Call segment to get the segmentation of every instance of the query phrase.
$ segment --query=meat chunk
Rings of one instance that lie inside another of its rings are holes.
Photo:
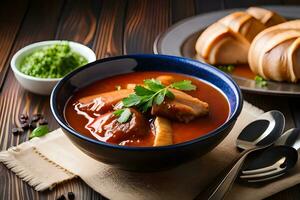
[[[117,144],[119,144],[125,141],[132,140],[136,140],[140,139],[148,134],[149,134],[149,126],[143,116],[140,112],[134,109],[130,109],[132,115],[129,121],[125,123],[120,123],[117,121],[118,117],[117,117],[111,112],[102,115],[96,119],[92,123],[88,125],[88,127],[96,138],[102,141]]]
[[[83,98],[79,99],[80,107],[81,110],[84,109],[88,111],[93,111],[102,114],[110,110],[112,110],[112,107],[130,94],[134,92],[133,91],[132,89],[120,89],[122,90],[108,92],[97,95],[88,96]]]
[[[209,110],[209,106],[208,104],[181,91],[173,89],[169,90],[174,94],[175,98],[171,100],[170,99],[166,99],[163,103],[159,105],[155,105],[152,107],[151,114],[153,115],[165,117],[169,119],[176,120],[178,121],[187,123],[197,117],[207,115]]]
[[[154,122],[155,133],[155,137],[153,146],[162,146],[169,145],[173,144],[173,133],[171,123],[168,119],[161,117],[156,117],[155,121]]]
[[[169,85],[173,83],[174,81],[175,83],[175,78],[173,76],[167,75],[160,75],[162,76],[158,76],[156,79],[160,81],[161,83],[165,85]]]

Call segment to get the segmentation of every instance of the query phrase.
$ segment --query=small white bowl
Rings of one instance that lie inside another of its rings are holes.
[[[54,40],[50,41],[46,41],[34,43],[27,46],[21,49],[12,57],[11,64],[11,68],[13,71],[16,78],[21,85],[27,90],[34,93],[44,95],[50,95],[51,92],[56,83],[60,81],[63,78],[42,78],[30,76],[25,74],[20,71],[19,70],[19,66],[24,57],[36,50],[44,47],[47,46],[63,42],[64,41],[58,40]],[[96,56],[94,52],[88,47],[79,43],[70,41],[67,41],[69,44],[72,50],[78,53],[87,59],[88,63],[92,62],[96,60]]]

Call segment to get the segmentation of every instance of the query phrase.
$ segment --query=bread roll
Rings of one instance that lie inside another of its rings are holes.
[[[218,64],[243,64],[248,63],[248,51],[251,43],[254,38],[259,32],[263,31],[267,27],[262,23],[264,22],[268,24],[275,23],[279,22],[278,15],[272,14],[273,12],[262,12],[266,9],[259,9],[258,7],[255,12],[255,8],[250,8],[249,12],[235,12],[221,19],[210,26],[201,34],[196,43],[195,48],[197,54],[196,57],[198,59],[213,65]],[[260,19],[260,21],[248,13],[259,12],[256,17]],[[262,17],[264,13],[269,17]]]
[[[277,25],[266,29],[257,35],[250,46],[248,58],[250,67],[253,72],[260,75],[266,79],[278,81],[297,82],[300,77],[300,20],[294,20]]]

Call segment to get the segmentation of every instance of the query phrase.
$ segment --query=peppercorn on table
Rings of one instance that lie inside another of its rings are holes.
[[[49,97],[36,95],[26,91],[18,84],[10,68],[10,61],[15,52],[21,48],[34,42],[57,39],[75,41],[86,45],[94,50],[98,59],[111,56],[136,53],[152,53],[153,43],[157,35],[165,31],[168,27],[182,19],[209,11],[248,6],[266,4],[300,4],[297,0],[242,1],[220,0],[207,1],[203,0],[188,0],[184,1],[174,0],[112,0],[108,1],[84,0],[65,1],[55,0],[49,2],[34,0],[17,0],[13,1],[6,0],[1,1],[0,12],[0,85],[1,89],[0,104],[0,146],[2,151],[10,147],[21,143],[29,139],[31,132],[26,129],[33,129],[35,125],[48,125],[50,130],[56,129],[58,125],[52,116],[49,106]],[[56,187],[51,191],[37,192],[17,177],[2,164],[0,164],[0,199],[56,199],[62,195],[66,197],[75,195],[75,199],[106,199],[99,194],[95,192],[79,179],[72,180]],[[244,93],[245,100],[265,110],[278,109],[286,115],[286,129],[300,126],[300,113],[299,98],[272,96],[265,96]],[[300,184],[273,196],[268,199],[298,199],[300,195]],[[26,127],[20,129],[21,125]]]

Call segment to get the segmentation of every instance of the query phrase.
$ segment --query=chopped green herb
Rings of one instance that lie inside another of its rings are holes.
[[[40,137],[46,135],[49,131],[48,126],[46,125],[42,125],[37,127],[31,132],[31,133],[29,137],[31,139],[35,137]]]
[[[46,78],[60,78],[64,76],[75,69],[81,66],[86,64],[88,62],[86,58],[76,52],[73,51],[67,42],[63,42],[56,44],[52,45],[36,50],[32,53],[26,56],[21,62],[19,69],[22,73],[35,77]]]
[[[155,92],[156,92],[166,87],[162,84],[161,83],[159,80],[153,79],[147,79],[143,81],[145,82],[144,83],[146,87],[147,88],[152,91]]]
[[[185,80],[177,82],[171,84],[171,87],[179,90],[187,91],[196,90],[196,86],[192,84],[190,80]]]
[[[232,65],[228,65],[226,66],[218,66],[217,68],[226,73],[230,73],[233,72],[233,71],[235,67]]]
[[[262,77],[258,75],[256,76],[255,77],[255,82],[257,86],[262,87],[266,87],[267,85],[267,81]]]
[[[130,119],[132,115],[132,113],[129,108],[124,108],[126,109],[121,109],[114,111],[114,113],[113,114],[119,117],[117,121],[120,123],[126,123],[129,119],[130,121]]]
[[[119,91],[120,89],[121,91],[121,86],[119,85],[117,85],[116,84],[115,89]]]
[[[159,105],[163,102],[166,97],[170,99],[172,99],[175,97],[173,93],[169,90],[169,88],[173,88],[179,90],[189,91],[197,89],[196,88],[196,86],[192,84],[193,83],[189,80],[185,80],[173,83],[172,84],[167,86],[163,85],[160,81],[153,79],[148,79],[143,81],[145,86],[141,86],[139,85],[135,87],[134,92],[136,93],[130,95],[122,100],[123,106],[127,108],[135,106],[140,110],[143,112],[145,112],[154,105]]]
[[[124,109],[117,109],[119,110],[116,110],[112,113],[116,116],[120,116],[124,111]]]

